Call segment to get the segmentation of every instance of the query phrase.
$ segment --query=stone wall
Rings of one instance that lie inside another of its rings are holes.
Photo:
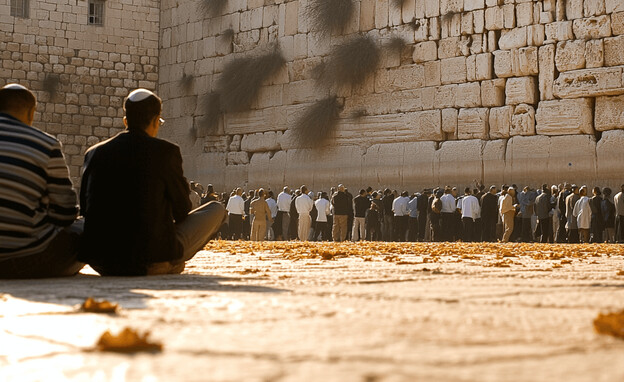
[[[542,184],[565,181],[615,186],[624,182],[624,84],[624,2],[617,0],[356,0],[354,14],[344,31],[325,37],[311,29],[306,9],[312,0],[229,0],[216,18],[198,11],[198,1],[163,1],[161,11],[160,92],[165,100],[165,115],[175,123],[162,134],[182,145],[188,176],[203,182],[210,182],[220,189],[242,185],[250,187],[306,184],[315,190],[342,182],[354,188],[367,185],[409,188],[449,184],[466,185],[478,180],[488,183]],[[332,93],[332,89],[319,88],[313,78],[313,68],[329,56],[331,49],[358,32],[373,37],[381,47],[396,35],[404,40],[406,48],[393,54],[384,54],[378,69],[360,86],[335,92],[344,106],[330,144],[314,149],[302,149],[294,138],[296,118],[312,103]],[[193,133],[203,122],[202,99],[215,88],[222,71],[233,58],[243,56],[277,41],[288,64],[261,88],[259,97],[248,111],[221,114],[218,129],[206,137],[194,138]]]
[[[123,128],[122,99],[132,90],[138,87],[157,89],[158,76],[159,0],[109,0],[105,1],[104,22],[102,26],[87,25],[87,0],[30,0],[29,18],[10,17],[10,0],[0,0],[0,86],[10,82],[18,82],[35,91],[39,102],[34,125],[61,139],[74,183],[78,184],[84,153],[88,147],[115,134]]]

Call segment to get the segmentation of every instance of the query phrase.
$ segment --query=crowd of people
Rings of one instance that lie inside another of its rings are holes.
[[[206,191],[200,184],[192,183],[191,188],[197,203],[214,200],[223,204],[228,212],[228,218],[221,228],[219,235],[224,239],[338,241],[350,240],[389,241],[456,241],[572,243],[624,242],[624,184],[614,196],[610,188],[579,186],[575,184],[543,185],[536,190],[528,186],[521,189],[516,185],[491,186],[487,190],[482,184],[465,188],[462,193],[454,187],[427,189],[411,194],[407,191],[362,189],[355,196],[341,184],[328,191],[312,192],[304,185],[292,191],[287,185],[277,196],[273,191],[261,189],[245,191],[240,187],[229,193],[216,194],[211,184]]]

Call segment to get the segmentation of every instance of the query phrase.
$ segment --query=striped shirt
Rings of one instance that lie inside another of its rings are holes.
[[[26,125],[9,115],[0,113],[0,260],[35,254],[45,250],[54,237],[63,227],[71,224],[77,216],[77,198],[69,177],[69,171],[62,153],[60,142],[55,138],[35,128]]]

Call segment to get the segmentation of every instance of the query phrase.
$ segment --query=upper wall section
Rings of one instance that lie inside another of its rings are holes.
[[[245,184],[252,186],[264,178],[253,171],[277,172],[275,178],[285,182],[297,169],[270,164],[274,154],[287,159],[289,151],[302,149],[308,142],[302,139],[302,126],[311,126],[329,138],[312,152],[333,147],[345,147],[339,161],[344,165],[336,170],[320,156],[314,167],[331,169],[336,179],[324,179],[317,185],[324,187],[367,166],[382,168],[389,158],[363,159],[373,145],[429,141],[434,151],[447,147],[468,147],[476,141],[500,140],[494,153],[474,152],[475,174],[458,173],[461,158],[427,156],[435,181],[448,182],[464,178],[487,179],[484,162],[502,163],[494,181],[532,182],[543,176],[559,176],[563,171],[588,182],[615,178],[624,168],[605,168],[598,161],[597,147],[611,147],[602,140],[602,132],[624,128],[622,109],[624,54],[624,1],[612,0],[351,0],[351,15],[337,28],[321,30],[313,8],[330,0],[215,0],[223,7],[205,13],[200,1],[162,1],[160,93],[165,100],[165,113],[176,120],[176,130],[165,132],[192,154],[185,158],[190,175],[228,187]],[[261,81],[252,102],[242,111],[229,109],[229,105],[215,105],[214,94],[228,93],[229,67],[278,45],[286,63],[277,71]],[[534,179],[520,165],[531,157],[531,145],[549,147],[550,158],[566,167],[549,169],[553,174],[536,173]],[[566,140],[551,137],[584,135],[583,157],[590,158],[578,167],[555,145]],[[379,57],[370,71],[371,52],[353,51],[351,62],[342,55],[360,35],[373,42]],[[385,185],[431,185],[432,179],[416,175],[384,178]],[[334,111],[314,106],[330,97],[336,97],[337,120],[327,116]],[[340,79],[369,65],[357,82],[342,83]],[[327,26],[342,16],[336,12],[324,15]],[[445,168],[447,158],[451,166],[442,180],[439,169]],[[201,152],[210,152],[210,161],[197,159]],[[535,136],[531,141],[511,138]],[[616,134],[607,134],[605,139],[615,139]]]
[[[79,177],[85,150],[90,146],[113,135],[123,127],[122,103],[125,96],[138,86],[156,90],[158,80],[159,0],[108,0],[104,2],[103,25],[88,25],[88,0],[29,0],[30,7],[27,18],[11,17],[10,0],[0,0],[0,86],[10,82],[18,82],[34,90],[39,101],[34,126],[58,137],[64,145],[64,152],[70,165],[70,173],[76,185]]]

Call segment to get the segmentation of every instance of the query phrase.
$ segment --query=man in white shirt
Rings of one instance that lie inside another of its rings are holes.
[[[236,195],[232,196],[228,201],[226,208],[228,212],[229,222],[229,226],[231,234],[231,238],[234,240],[242,239],[243,227],[243,217],[245,213],[244,206],[245,202],[241,195],[243,191],[242,188],[236,188]]]
[[[440,199],[442,203],[441,216],[441,231],[442,241],[452,241],[455,235],[455,224],[456,202],[455,198],[452,194],[452,190],[448,185],[444,191],[444,195]]]
[[[406,240],[406,232],[408,223],[409,213],[409,194],[407,191],[403,191],[401,195],[395,199],[392,204],[392,208],[394,215],[393,221],[394,223],[394,240],[402,242]]]
[[[615,240],[620,243],[624,242],[624,185],[621,185],[621,191],[614,196],[615,212],[616,223],[615,228]]]
[[[420,194],[413,194],[411,199],[408,204],[409,215],[408,230],[408,241],[413,242],[418,241],[419,231],[419,219],[420,219],[418,207],[418,201]]]
[[[277,202],[278,212],[275,221],[274,228],[276,240],[289,240],[289,230],[290,218],[289,213],[292,200],[289,187],[285,186],[282,192],[278,195]]]
[[[329,200],[328,196],[326,192],[322,192],[319,198],[315,201],[315,205],[317,210],[316,227],[314,240],[318,238],[319,232],[321,235],[321,240],[326,241],[331,240],[331,235],[329,235],[328,225],[328,221],[327,217],[331,214],[331,209]]]
[[[266,199],[267,205],[268,205],[271,212],[271,218],[274,223],[278,213],[278,209],[276,200],[275,200],[273,191],[268,191],[268,198]],[[267,231],[266,235],[269,240],[275,240],[275,235],[274,231],[273,224],[268,224],[267,227]]]
[[[301,241],[305,241],[308,239],[310,231],[311,223],[311,218],[310,213],[314,207],[314,203],[311,198],[307,195],[308,191],[307,187],[304,184],[301,188],[301,195],[295,199],[295,205],[298,215],[298,235]]]
[[[580,198],[575,204],[572,214],[577,220],[577,224],[579,233],[580,243],[589,243],[590,236],[591,220],[591,208],[589,204],[589,199],[587,196],[587,186],[582,186],[579,191]]]
[[[480,206],[477,198],[472,195],[470,187],[466,187],[464,197],[462,198],[461,209],[463,227],[464,241],[466,242],[470,242],[474,241],[475,221],[480,215]]]

